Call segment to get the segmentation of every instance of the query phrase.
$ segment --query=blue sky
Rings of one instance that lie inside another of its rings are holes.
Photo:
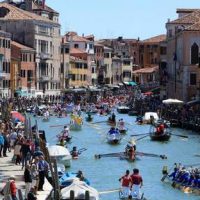
[[[60,22],[62,26],[62,33],[69,31],[75,31],[80,34],[84,33],[85,35],[90,34],[94,34],[96,38],[111,38],[121,36],[125,38],[136,38],[145,39],[156,35],[165,33],[165,24],[168,18],[173,19],[177,18],[176,12],[176,8],[200,8],[200,0],[46,0],[46,3],[60,13]]]

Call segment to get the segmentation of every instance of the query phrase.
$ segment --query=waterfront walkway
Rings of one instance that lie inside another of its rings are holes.
[[[24,197],[25,189],[24,174],[24,170],[22,170],[22,166],[20,165],[15,165],[13,162],[12,164],[13,149],[12,152],[7,152],[7,156],[9,157],[4,157],[0,158],[0,191],[8,179],[11,175],[14,175],[16,179],[15,181],[16,183],[17,189],[21,189]],[[44,187],[44,191],[38,191],[37,194],[37,199],[40,200],[45,200],[50,193],[50,192],[52,189],[52,187],[46,179],[45,182],[43,189]],[[2,199],[2,197],[0,194],[0,199]]]

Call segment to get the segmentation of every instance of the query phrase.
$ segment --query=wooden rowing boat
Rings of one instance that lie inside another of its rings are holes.
[[[151,140],[156,141],[168,141],[170,139],[171,135],[171,133],[169,132],[164,132],[163,134],[159,134],[155,132],[150,132],[150,136]]]
[[[190,186],[182,184],[182,183],[177,182],[173,181],[168,177],[168,180],[166,182],[170,183],[173,188],[178,189],[183,192],[189,194],[187,193],[197,194],[195,195],[200,195],[200,188]]]

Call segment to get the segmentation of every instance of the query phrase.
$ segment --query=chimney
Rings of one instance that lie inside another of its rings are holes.
[[[167,23],[170,23],[170,18],[168,18]]]
[[[82,37],[84,37],[84,33],[82,33]]]

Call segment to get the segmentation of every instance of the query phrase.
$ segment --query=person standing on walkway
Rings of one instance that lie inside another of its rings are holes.
[[[30,165],[26,165],[24,173],[25,188],[25,199],[27,199],[27,197],[32,185],[32,179]]]
[[[132,184],[131,189],[132,187],[132,197],[135,197],[139,199],[140,197],[140,189],[143,185],[143,181],[142,177],[139,173],[139,169],[135,169],[137,168],[133,169],[133,174],[131,176],[131,180]]]
[[[3,156],[6,157],[7,157],[7,153],[6,155],[9,145],[9,142],[6,130],[3,134],[4,140],[3,152]]]
[[[0,133],[0,157],[2,157],[2,153],[4,145],[4,138],[1,132]]]
[[[28,157],[29,152],[30,154],[30,149],[29,142],[28,144],[26,139],[24,139],[22,144],[20,152],[21,152],[21,157],[22,165],[22,169],[27,165]]]
[[[39,173],[39,182],[38,191],[43,191],[43,186],[45,181],[45,177],[48,177],[49,165],[47,162],[48,161],[45,161],[43,156],[40,156],[39,159],[38,167]]]

